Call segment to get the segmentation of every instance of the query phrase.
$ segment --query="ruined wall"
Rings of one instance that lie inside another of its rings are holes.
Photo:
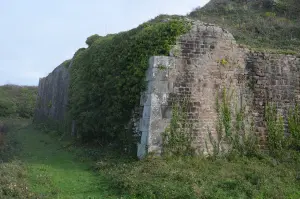
[[[264,121],[264,112],[266,104],[270,102],[277,106],[278,110],[284,117],[286,119],[288,109],[300,101],[300,75],[299,71],[300,67],[300,60],[297,56],[259,53],[248,53],[247,55],[246,66],[248,85],[253,96],[253,102],[251,106],[255,123],[256,131],[260,139],[261,148],[264,148],[266,144],[267,133]]]
[[[191,105],[189,113],[189,119],[193,124],[193,146],[200,152],[206,152],[205,141],[208,137],[208,130],[211,130],[212,135],[216,136],[215,127],[217,116],[215,109],[216,97],[223,87],[234,89],[239,99],[244,91],[244,81],[239,80],[244,76],[245,62],[246,55],[243,49],[236,45],[235,41],[232,35],[222,28],[209,24],[199,22],[195,22],[191,31],[187,34],[182,36],[172,51],[170,57],[155,57],[151,59],[147,78],[149,86],[145,94],[147,96],[142,103],[144,110],[140,129],[142,133],[142,138],[138,148],[138,156],[142,158],[144,151],[160,153],[162,149],[162,139],[161,135],[168,125],[171,118],[171,112],[170,101],[179,100],[185,97],[189,96]]]
[[[149,69],[147,73],[148,87],[142,98],[141,103],[143,107],[143,117],[141,118],[140,129],[142,133],[141,141],[138,146],[138,157],[143,157],[146,152],[162,153],[162,134],[171,121],[171,108],[168,102],[189,96],[191,104],[189,111],[189,119],[193,124],[193,145],[197,150],[198,153],[208,153],[207,149],[212,151],[212,146],[206,143],[209,138],[209,130],[216,139],[216,132],[215,128],[217,119],[216,104],[217,95],[225,88],[233,92],[232,105],[236,105],[240,107],[245,107],[245,111],[251,115],[254,122],[255,132],[260,139],[261,148],[265,147],[267,135],[264,120],[264,110],[267,102],[275,102],[281,112],[286,115],[288,108],[294,105],[300,98],[299,74],[300,62],[296,56],[258,53],[254,53],[237,45],[232,35],[222,28],[209,24],[199,22],[195,22],[191,31],[179,39],[177,44],[171,52],[170,57],[151,57]]]
[[[34,121],[41,122],[49,120],[58,121],[63,121],[66,113],[68,98],[69,74],[69,73],[67,68],[62,64],[56,68],[46,77],[40,79],[39,81],[37,103],[34,117]]]

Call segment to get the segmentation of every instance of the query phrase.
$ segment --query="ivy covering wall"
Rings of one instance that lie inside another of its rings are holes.
[[[189,22],[177,16],[168,17],[164,16],[159,17],[143,24],[136,28],[129,31],[103,37],[93,35],[87,39],[88,48],[82,48],[77,51],[73,58],[73,63],[70,69],[71,78],[69,100],[70,98],[69,109],[71,117],[77,121],[77,132],[81,135],[82,139],[87,141],[97,139],[105,142],[109,142],[118,140],[122,143],[128,142],[133,127],[130,122],[132,118],[138,117],[139,112],[136,108],[138,107],[141,93],[145,88],[145,74],[148,67],[149,57],[157,55],[167,55],[179,36],[187,32],[191,26]]]

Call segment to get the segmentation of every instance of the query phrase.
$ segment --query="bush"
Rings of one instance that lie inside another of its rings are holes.
[[[12,101],[10,100],[12,99],[8,99],[2,98],[4,99],[0,99],[0,117],[7,117],[16,113],[17,108],[15,103]]]
[[[3,85],[5,86],[0,86],[0,117],[5,117],[16,116],[24,118],[31,118],[33,115],[36,103],[37,91],[37,87],[25,86],[7,85]]]
[[[89,47],[97,40],[102,37],[97,34],[95,34],[87,38],[86,43]]]

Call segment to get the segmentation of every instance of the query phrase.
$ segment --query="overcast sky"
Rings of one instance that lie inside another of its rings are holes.
[[[93,34],[105,35],[131,29],[146,21],[155,17],[160,14],[180,14],[185,15],[196,7],[205,5],[209,0],[104,0],[53,0],[49,1],[43,0],[0,0],[0,85],[7,84],[32,85],[37,85],[39,78],[45,76],[66,59],[70,59],[78,48],[85,47],[85,41],[87,37]]]

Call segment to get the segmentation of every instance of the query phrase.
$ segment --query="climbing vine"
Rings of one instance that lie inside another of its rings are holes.
[[[93,37],[93,42],[89,42],[89,47],[85,49],[81,49],[75,53],[72,66],[70,69],[71,74],[69,111],[72,118],[78,121],[77,131],[83,139],[89,140],[94,139],[100,139],[106,142],[128,140],[128,135],[132,133],[134,126],[129,124],[132,117],[137,117],[139,110],[133,112],[139,104],[140,94],[145,88],[145,74],[148,67],[148,61],[151,55],[169,55],[170,50],[176,42],[177,38],[188,31],[190,27],[189,22],[178,17],[172,17],[174,18],[162,20],[158,18],[145,23],[134,29],[114,35],[109,35],[105,37]]]
[[[183,156],[192,155],[195,153],[195,149],[192,146],[192,137],[193,123],[189,120],[188,113],[190,101],[188,98],[184,98],[181,102],[172,102],[172,116],[170,124],[166,129],[162,135],[163,139],[163,154],[169,156]]]

